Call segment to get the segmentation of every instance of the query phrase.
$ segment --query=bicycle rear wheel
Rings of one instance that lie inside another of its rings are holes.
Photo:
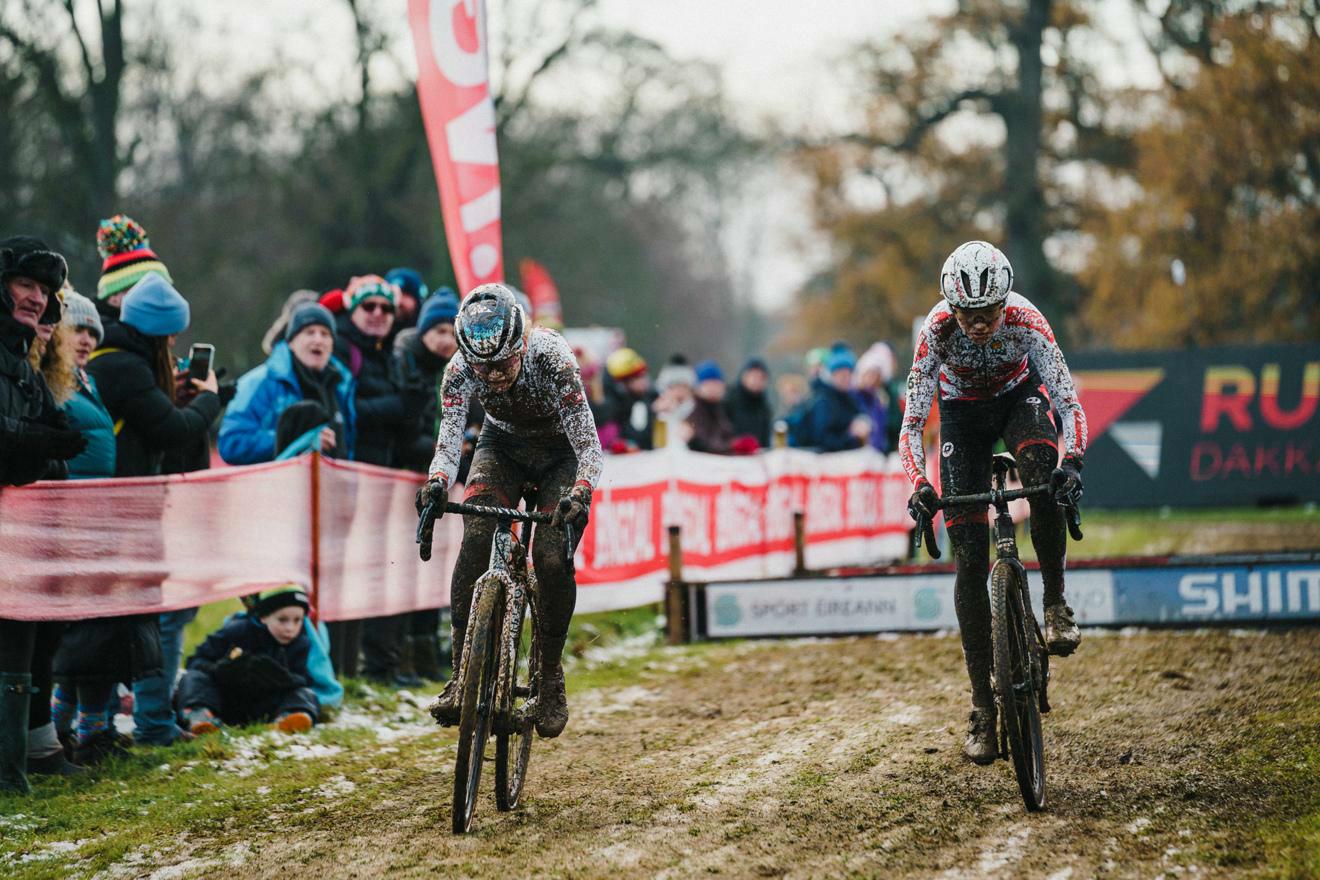
[[[535,694],[539,684],[539,647],[533,622],[531,641],[524,671],[520,662],[522,643],[521,633],[530,603],[516,619],[511,615],[505,618],[512,632],[506,636],[516,646],[509,669],[501,668],[501,676],[508,675],[507,692],[511,694],[509,718],[510,729],[496,733],[496,758],[495,763],[497,808],[502,811],[514,810],[519,805],[530,757],[533,721],[524,709]]]
[[[471,828],[474,815],[485,748],[491,730],[498,665],[498,620],[503,607],[503,582],[495,578],[481,578],[474,588],[475,601],[470,617],[468,640],[462,659],[461,708],[454,779],[452,829],[455,834],[467,833]]]
[[[1039,707],[1040,665],[1035,655],[1037,639],[1026,602],[1028,594],[1025,571],[1017,561],[1004,559],[997,562],[991,575],[991,602],[995,684],[999,705],[1000,718],[1022,796],[1028,811],[1041,810],[1045,803],[1045,774],[1042,731]]]

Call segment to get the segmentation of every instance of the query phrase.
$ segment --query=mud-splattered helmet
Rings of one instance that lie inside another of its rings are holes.
[[[455,324],[458,345],[468,362],[483,363],[504,360],[521,351],[528,323],[525,313],[508,287],[499,283],[489,283],[473,289],[462,302]]]
[[[970,241],[958,246],[947,259],[942,269],[940,286],[942,294],[951,306],[968,309],[975,309],[996,305],[1005,301],[1012,289],[1014,277],[1012,268],[1006,256],[997,248],[985,241]]]

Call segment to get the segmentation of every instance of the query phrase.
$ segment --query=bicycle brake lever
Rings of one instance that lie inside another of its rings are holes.
[[[916,521],[916,530],[915,549],[920,550],[924,539],[929,553],[933,559],[938,559],[942,556],[937,544],[934,532],[932,519],[925,516],[917,516]]]
[[[1081,516],[1079,508],[1072,505],[1065,506],[1065,514],[1068,530],[1074,541],[1080,541],[1084,538],[1081,528]]]
[[[435,519],[435,502],[430,502],[423,509],[420,516],[416,537],[416,542],[419,546],[419,557],[424,562],[430,561],[432,554],[433,530]]]
[[[575,551],[576,547],[575,534],[575,530],[572,524],[566,522],[564,525],[565,541],[565,566],[568,574],[571,576],[575,574]]]

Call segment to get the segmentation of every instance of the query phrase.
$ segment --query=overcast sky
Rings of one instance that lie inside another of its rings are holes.
[[[864,40],[882,40],[930,14],[950,9],[953,0],[701,0],[601,0],[601,16],[609,22],[660,42],[675,58],[709,60],[721,70],[730,104],[743,122],[754,125],[768,118],[788,127],[821,133],[847,129],[856,123],[856,98],[839,59],[851,47]],[[328,103],[356,95],[352,21],[344,4],[320,0],[193,0],[164,4],[160,13],[196,36],[188,43],[191,57],[214,75],[218,90],[246,72],[268,68],[272,54],[285,63],[287,74],[273,98],[301,103]],[[761,304],[771,307],[783,304],[826,255],[817,241],[813,247],[800,187],[778,186],[757,194],[755,214],[732,218],[729,236],[735,262],[754,264],[736,266]],[[1115,43],[1104,51],[1106,77],[1113,82],[1151,83],[1157,74],[1140,46],[1129,0],[1100,0],[1098,22]],[[383,60],[372,73],[386,87],[416,77],[406,20],[406,0],[380,0],[374,5],[393,40],[393,59]],[[491,19],[501,15],[501,0],[487,0]]]

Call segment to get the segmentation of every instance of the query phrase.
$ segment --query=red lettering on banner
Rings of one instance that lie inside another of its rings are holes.
[[[1247,408],[1255,393],[1256,387],[1254,374],[1245,366],[1207,367],[1204,382],[1202,412],[1200,422],[1202,433],[1213,433],[1217,428],[1221,416],[1227,416],[1235,431],[1244,432],[1251,430],[1252,420]]]
[[[1263,420],[1276,430],[1295,430],[1306,424],[1314,415],[1320,402],[1320,362],[1308,362],[1304,367],[1302,385],[1297,405],[1290,411],[1285,411],[1279,406],[1278,399],[1280,380],[1280,368],[1278,364],[1266,364],[1261,372],[1260,407]]]
[[[1222,446],[1212,441],[1203,441],[1196,444],[1191,451],[1189,470],[1191,479],[1198,482],[1231,477],[1236,475],[1248,478],[1308,476],[1320,469],[1320,464],[1313,460],[1310,445],[1291,442],[1281,444],[1260,444],[1250,451],[1241,443],[1233,443],[1225,453]]]
[[[1230,448],[1229,453],[1224,459],[1221,475],[1228,476],[1238,470],[1243,476],[1252,476],[1251,462],[1242,444],[1234,443]]]
[[[1202,482],[1212,479],[1216,476],[1222,461],[1222,454],[1217,443],[1209,441],[1201,441],[1194,446],[1191,455],[1190,477],[1193,481]]]
[[[1313,474],[1314,468],[1309,459],[1309,445],[1298,446],[1288,442],[1286,449],[1284,471],[1287,476],[1292,476],[1295,470],[1300,473],[1308,475]]]
[[[762,518],[767,493],[764,488],[752,489],[736,484],[729,484],[717,494],[715,505],[715,549],[721,554],[731,550],[760,546],[763,540]]]
[[[1254,473],[1259,476],[1268,468],[1277,477],[1280,473],[1280,465],[1278,459],[1279,448],[1272,446],[1259,446],[1256,451]]]

